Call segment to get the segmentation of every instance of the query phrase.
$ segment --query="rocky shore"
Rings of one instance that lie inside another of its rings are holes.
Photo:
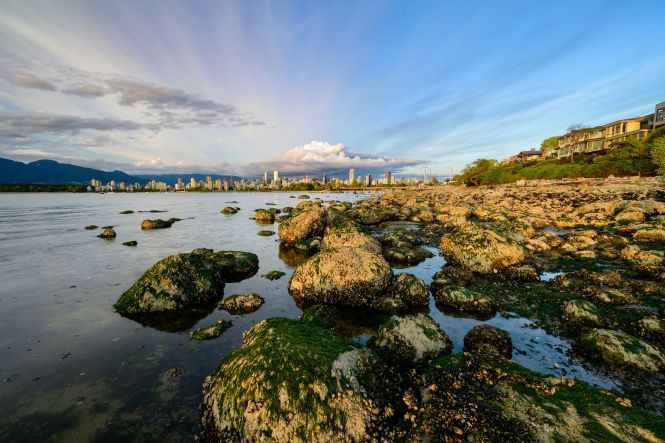
[[[659,179],[613,179],[570,182],[534,182],[484,188],[444,187],[392,191],[354,204],[306,199],[293,208],[255,210],[255,220],[264,223],[279,221],[280,256],[296,250],[309,256],[295,268],[288,282],[289,293],[304,311],[301,319],[269,318],[246,330],[242,346],[228,355],[205,381],[201,409],[204,441],[326,442],[331,441],[633,441],[656,442],[665,440],[665,188]],[[211,300],[235,272],[251,276],[258,268],[247,254],[198,250],[167,258],[150,269],[115,305],[120,313],[180,308],[197,294]],[[445,326],[428,314],[434,306],[442,312],[483,321],[495,316],[520,317],[572,344],[573,357],[599,376],[618,381],[617,391],[605,390],[572,378],[534,373],[514,362],[513,338],[509,332],[484,323],[474,327],[465,335],[463,352],[455,351]],[[366,344],[347,338],[343,311],[351,309],[359,316],[381,315],[384,319]],[[399,268],[416,265],[436,254],[442,256],[445,263],[429,283]],[[264,301],[258,294],[250,294],[223,299],[219,307],[240,314],[258,309]],[[200,338],[217,338],[228,325],[220,324],[192,332]],[[193,277],[179,281],[180,267]]]

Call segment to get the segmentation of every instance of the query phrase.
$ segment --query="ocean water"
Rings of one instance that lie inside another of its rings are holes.
[[[202,382],[226,355],[241,344],[243,332],[262,319],[277,316],[296,318],[302,313],[286,290],[290,274],[303,257],[279,249],[277,236],[263,237],[256,234],[263,229],[277,230],[277,224],[263,225],[249,219],[257,208],[295,206],[299,201],[287,193],[146,193],[138,194],[0,194],[0,441],[193,441],[199,431],[199,409]],[[246,281],[226,285],[225,294],[257,292],[267,301],[256,313],[234,316],[218,309],[200,310],[165,321],[144,324],[118,315],[112,307],[120,295],[154,263],[175,252],[186,252],[202,247],[218,250],[242,250],[257,253],[260,263],[259,273]],[[510,331],[516,351],[514,360],[532,369],[560,376],[565,374],[607,387],[616,387],[611,381],[594,375],[569,358],[570,344],[537,328],[526,318],[497,316],[486,321]],[[431,299],[430,314],[452,338],[456,351],[461,351],[463,337],[479,320],[450,316],[439,311]],[[351,311],[337,331],[365,342],[387,316],[355,315]],[[212,324],[222,318],[234,323],[219,339],[194,342],[188,338],[189,330]],[[416,267],[394,271],[415,273],[429,282],[445,262],[432,247],[435,256]],[[140,224],[144,218],[183,218],[167,230],[141,231]],[[118,237],[113,240],[98,239],[99,230],[83,230],[86,225],[113,225]],[[365,198],[370,194],[332,193],[311,193],[312,198],[347,200]],[[281,280],[269,281],[261,276],[274,269],[287,272]],[[219,213],[224,206],[240,206],[238,214],[227,215]],[[122,241],[137,240],[137,247],[122,246]],[[134,210],[135,214],[118,214],[124,210]],[[138,213],[157,209],[165,213]]]

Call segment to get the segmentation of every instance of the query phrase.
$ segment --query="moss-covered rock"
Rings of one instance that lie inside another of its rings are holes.
[[[585,295],[597,302],[607,304],[620,306],[621,305],[627,305],[635,303],[635,300],[631,294],[623,290],[614,288],[602,287],[588,287],[584,289]]]
[[[659,228],[649,228],[645,229],[641,229],[635,232],[632,237],[634,241],[639,242],[651,242],[649,243],[658,242],[665,242],[665,229]]]
[[[321,236],[326,226],[326,211],[318,207],[313,207],[283,221],[279,226],[278,233],[281,243],[286,246],[293,246],[299,241],[306,240]]]
[[[503,275],[505,275],[509,280],[525,282],[536,282],[540,280],[540,276],[534,267],[530,265],[518,265],[514,266],[511,266],[503,270]]]
[[[328,222],[324,232],[321,244],[322,249],[328,249],[342,247],[358,247],[363,248],[373,253],[377,254],[381,254],[381,247],[377,240],[360,230],[354,222],[341,215],[330,213],[328,216]]]
[[[220,212],[226,214],[236,214],[239,210],[238,208],[234,207],[226,206],[228,207],[224,207]]]
[[[392,278],[392,272],[389,265],[382,256],[370,252],[362,248],[350,248],[346,247],[325,250],[315,255],[298,267],[294,272],[289,282],[289,292],[298,300],[329,304],[337,304],[351,306],[371,306],[386,290]]]
[[[256,222],[261,223],[273,223],[275,220],[275,213],[272,211],[265,209],[256,209],[254,218]]]
[[[282,318],[273,318],[259,323],[246,333],[242,346],[223,360],[215,372],[205,380],[201,419],[207,435],[217,441],[323,442],[338,441],[371,441],[390,438],[389,423],[394,413],[391,403],[393,399],[394,383],[388,369],[372,352],[349,339],[307,322],[295,321]]]
[[[114,306],[120,314],[126,315],[165,311],[174,311],[216,300],[222,297],[225,282],[239,281],[255,274],[258,269],[258,257],[253,253],[237,251],[220,251],[216,253],[209,249],[196,249],[189,253],[179,253],[168,257],[160,261],[147,270],[140,279],[121,296]]]
[[[665,356],[657,349],[645,342],[624,332],[605,329],[594,329],[580,336],[579,342],[581,350],[590,355],[601,359],[607,364],[615,367],[635,369],[650,372],[657,372],[665,367]]]
[[[123,210],[125,211],[121,211],[120,214],[125,215],[132,214],[135,212],[132,210]]]
[[[86,230],[93,230],[98,229],[98,226],[93,224],[89,225],[87,225],[83,228]]]
[[[477,325],[470,330],[464,338],[464,351],[472,354],[481,359],[512,358],[512,341],[508,332],[490,325]]]
[[[447,310],[474,314],[483,317],[488,317],[496,313],[497,305],[494,299],[490,296],[470,289],[455,285],[436,288],[433,292],[436,303]]]
[[[286,274],[283,272],[278,270],[274,270],[262,275],[262,277],[272,281],[277,280],[283,277]]]
[[[105,239],[112,239],[116,238],[117,235],[114,229],[110,227],[106,227],[101,234],[97,235],[97,237]]]
[[[434,254],[425,248],[418,246],[403,248],[391,246],[383,249],[383,255],[389,263],[403,267],[408,266],[414,266],[424,261],[425,260],[434,256]]]
[[[427,307],[429,302],[429,289],[424,281],[411,274],[405,273],[401,273],[394,276],[384,296],[377,299],[372,308],[380,311],[394,313],[419,308]]]
[[[275,235],[275,233],[274,231],[266,230],[262,230],[257,233],[259,236],[263,236],[266,237]]]
[[[313,254],[317,252],[321,249],[321,243],[320,239],[316,238],[311,239],[299,240],[295,243],[294,248],[301,253],[308,255]]]
[[[197,340],[208,340],[212,339],[217,338],[223,334],[223,332],[230,328],[233,322],[224,320],[219,320],[216,324],[191,331],[189,334],[190,339]]]
[[[408,248],[422,243],[417,232],[405,229],[395,229],[378,238],[382,245],[399,248]]]
[[[418,364],[428,360],[448,354],[452,351],[452,343],[448,336],[432,318],[424,314],[401,316],[394,316],[380,327],[376,336],[370,342],[370,346],[387,359],[402,364]]]
[[[239,294],[230,296],[222,300],[218,305],[219,308],[227,311],[232,314],[244,314],[253,312],[259,309],[263,305],[265,301],[262,297],[255,293],[250,293],[248,294]]]
[[[467,223],[454,232],[443,236],[440,243],[440,249],[448,262],[460,264],[475,272],[482,273],[492,273],[521,262],[526,257],[521,247],[512,241],[504,238],[490,230],[484,229],[472,223]]]
[[[600,319],[597,307],[592,303],[586,300],[575,299],[564,303],[561,310],[561,315],[562,321],[572,328],[580,329],[583,328],[592,328],[600,325]]]

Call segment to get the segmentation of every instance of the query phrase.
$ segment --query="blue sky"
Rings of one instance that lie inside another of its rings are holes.
[[[479,157],[504,158],[517,151],[537,146],[546,136],[561,134],[572,123],[596,124],[652,112],[656,102],[665,101],[665,51],[659,50],[665,40],[665,4],[661,1],[454,2],[392,1],[149,1],[39,2],[22,0],[0,3],[0,156],[25,161],[48,158],[107,169],[121,168],[129,172],[231,172],[249,175],[276,168],[294,174],[355,167],[358,172],[390,170],[419,175],[426,169],[444,176]]]

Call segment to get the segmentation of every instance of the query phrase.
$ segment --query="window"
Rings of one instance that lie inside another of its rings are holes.
[[[661,108],[656,111],[655,121],[661,121],[665,120],[665,108]]]

